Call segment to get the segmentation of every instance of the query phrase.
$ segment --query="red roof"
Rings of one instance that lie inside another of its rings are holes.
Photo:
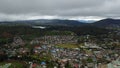
[[[37,64],[35,62],[32,66],[32,68],[36,68],[37,66]]]

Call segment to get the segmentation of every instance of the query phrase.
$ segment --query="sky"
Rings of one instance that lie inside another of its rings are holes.
[[[120,18],[120,0],[0,0],[0,21],[5,21],[22,20],[39,19],[62,19],[79,20],[83,20],[81,19],[88,20],[98,20],[106,18]]]

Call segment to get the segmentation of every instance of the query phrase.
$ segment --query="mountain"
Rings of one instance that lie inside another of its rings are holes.
[[[79,27],[84,26],[84,27],[88,26],[92,26],[90,25],[97,27],[111,29],[120,29],[120,19],[116,19],[106,18],[108,19],[99,20],[101,21],[96,21],[93,23],[86,23],[86,21],[84,20],[79,21],[75,20],[67,20],[53,19],[44,19],[30,20],[15,21],[6,21],[0,22],[0,25],[13,25],[11,26],[16,25],[14,26],[19,25],[36,26],[42,26],[40,25],[45,26],[68,26],[72,27],[70,26],[75,27]]]
[[[74,20],[64,20],[54,19],[50,20],[46,19],[39,19],[37,20],[28,20],[18,21],[4,22],[0,22],[0,25],[31,25],[29,26],[38,25],[45,25],[58,26],[81,26],[85,24],[85,23]]]
[[[99,27],[111,29],[120,29],[120,19],[116,19],[106,18],[108,19],[104,19],[93,23],[92,25]]]
[[[101,27],[101,26],[106,24],[107,27],[108,20],[107,22],[103,20],[93,23],[86,23],[74,20],[64,20],[54,19],[50,20],[46,19],[40,19],[36,20],[29,20],[17,21],[1,22],[0,21],[0,25],[8,25],[6,26],[2,26],[0,27],[0,31],[2,31],[1,33],[5,31],[6,31],[10,32],[14,34],[15,33],[26,34],[27,31],[29,34],[32,33],[31,31],[35,32],[33,31],[35,30],[39,32],[40,30],[43,31],[43,29],[45,30],[49,30],[52,31],[50,30],[65,31],[72,31],[76,33],[78,35],[84,35],[88,34],[92,35],[107,34],[110,30],[108,29],[102,28],[98,28]],[[20,26],[21,25],[28,25],[26,26]],[[34,28],[36,29],[31,29]],[[40,29],[37,28],[42,28]],[[16,26],[17,24],[18,26]],[[32,26],[32,28],[30,27]]]

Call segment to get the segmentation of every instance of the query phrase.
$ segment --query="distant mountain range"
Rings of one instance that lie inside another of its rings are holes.
[[[54,19],[50,20],[46,19],[30,20],[16,21],[6,21],[0,22],[0,25],[12,25],[10,26],[17,25],[27,25],[32,26],[37,25],[52,26],[66,26],[75,27],[76,26],[77,27],[84,26],[88,25],[86,26],[93,26],[103,28],[107,28],[111,29],[115,28],[120,29],[120,19],[113,19],[107,18],[109,19],[105,19],[98,21],[93,22],[95,21],[91,21],[94,23],[86,23],[86,22],[82,20],[83,21],[71,20],[64,20]]]
[[[86,23],[74,20],[64,20],[54,19],[50,20],[46,19],[40,19],[36,20],[30,20],[16,21],[9,21],[5,22],[7,21],[0,22],[0,25],[31,25],[29,26],[38,25],[44,25],[47,26],[45,25],[52,26],[80,26],[85,24]]]

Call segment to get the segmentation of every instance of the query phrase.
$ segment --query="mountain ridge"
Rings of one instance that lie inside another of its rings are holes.
[[[72,26],[72,27],[76,26],[80,27],[81,26],[92,26],[90,25],[97,27],[103,28],[107,28],[111,29],[115,28],[119,29],[120,27],[120,19],[116,19],[108,18],[107,19],[103,19],[98,21],[96,21],[92,23],[87,23],[81,22],[77,20],[68,20],[64,19],[66,20],[56,19],[42,19],[32,20],[28,20],[14,21],[8,21],[4,22],[6,21],[0,22],[0,25],[27,25],[31,26],[38,25],[43,25],[48,26],[46,25],[53,26]]]
[[[116,19],[108,18],[107,19],[103,19],[99,21],[94,22],[93,25],[99,27],[112,29],[117,28],[119,29],[120,27],[120,19]]]

